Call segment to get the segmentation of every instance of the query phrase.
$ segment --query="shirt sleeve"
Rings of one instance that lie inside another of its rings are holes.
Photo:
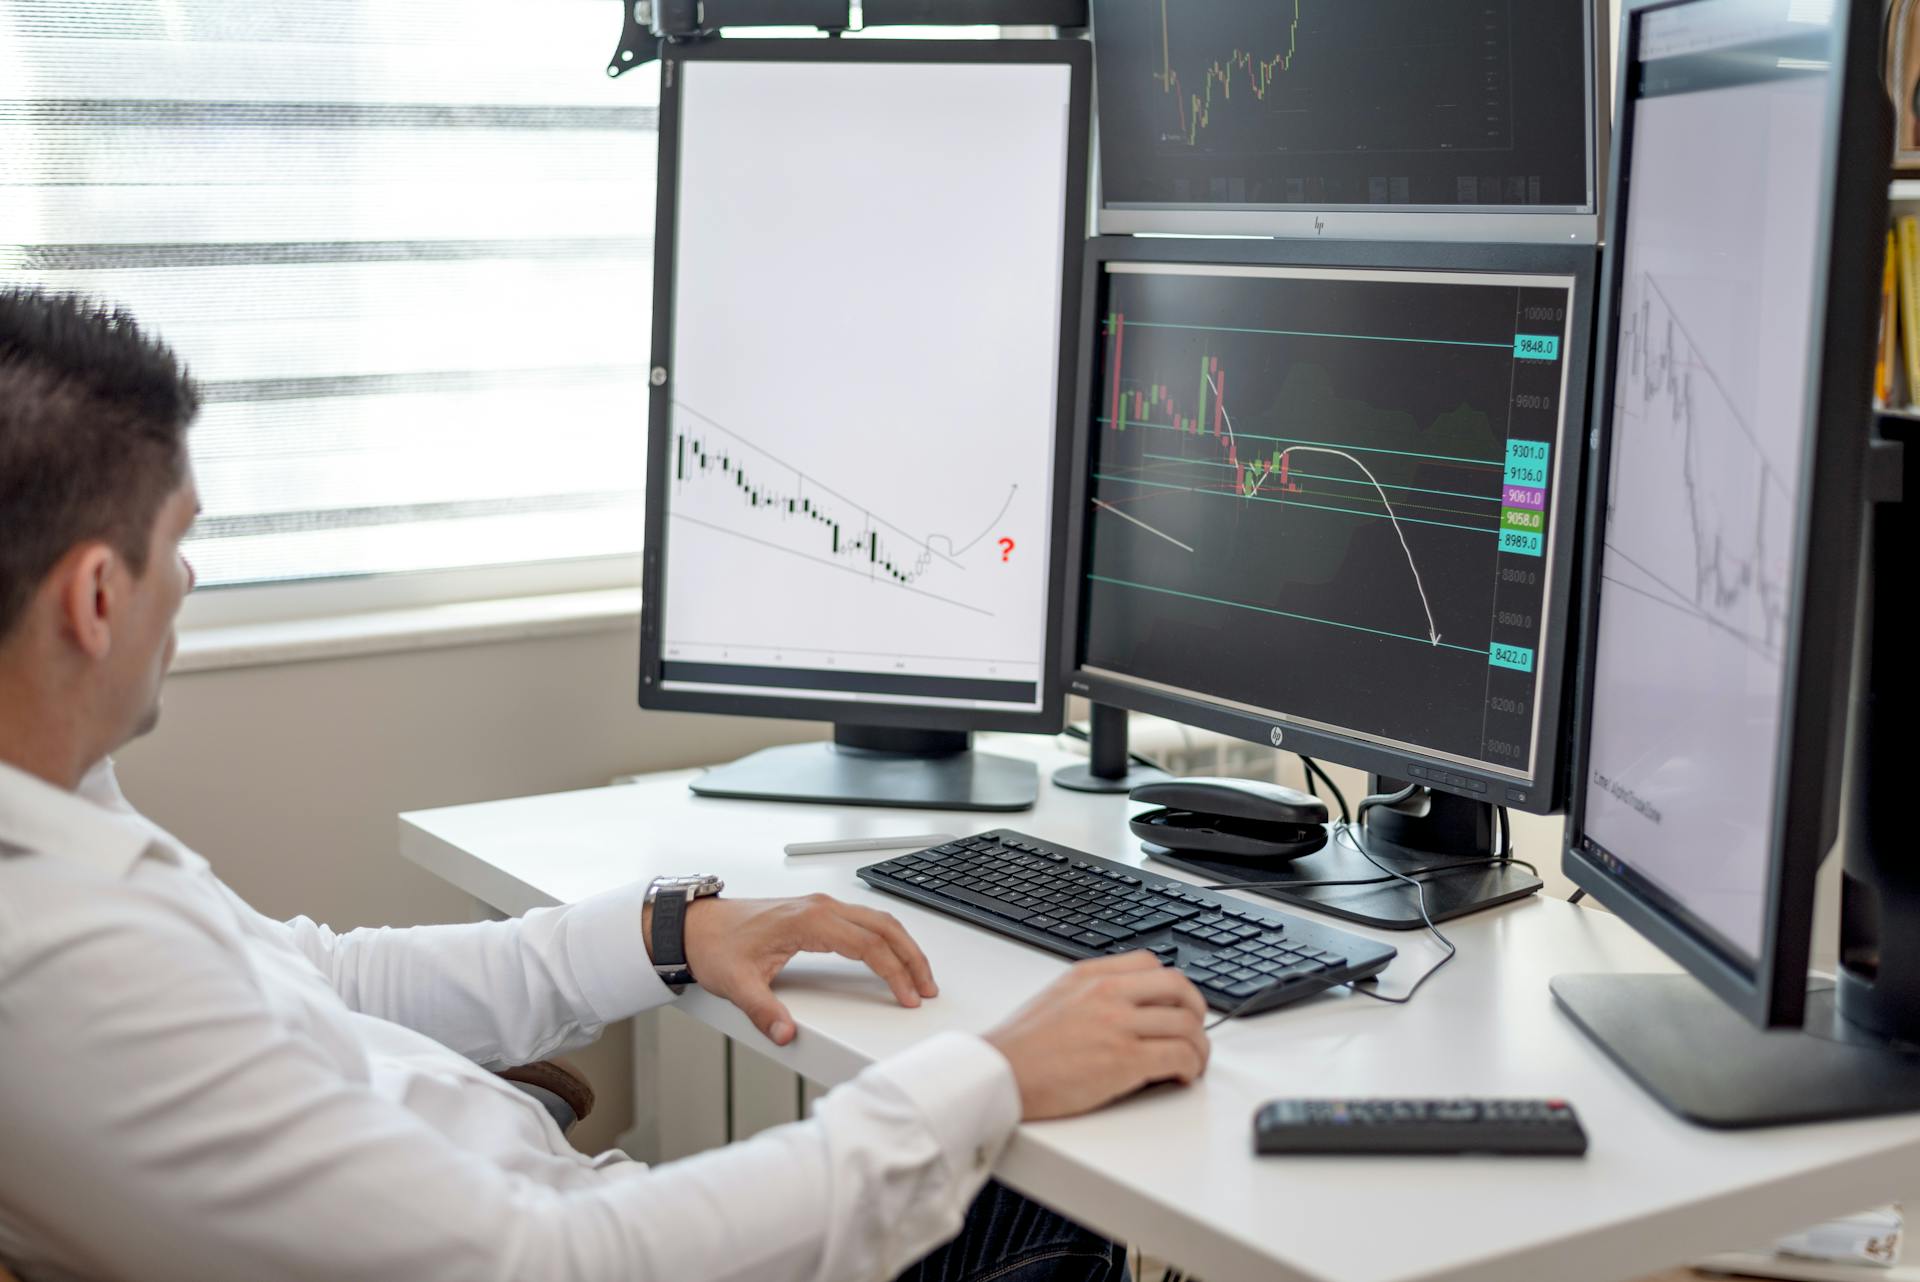
[[[641,921],[647,883],[637,883],[568,906],[535,910],[511,921],[401,928],[371,928],[338,933],[305,917],[274,924],[231,895],[237,909],[274,929],[284,929],[290,942],[313,962],[352,1009],[412,1028],[492,1069],[531,1062],[592,1042],[606,1024],[672,1001],[675,994],[657,977],[645,947]]]
[[[270,1007],[240,954],[192,918],[119,896],[74,915],[76,923],[0,942],[0,1127],[8,1152],[0,1167],[0,1204],[13,1230],[84,1276],[137,1276],[152,1282],[235,1282],[405,1278],[418,1282],[551,1278],[555,1282],[882,1282],[953,1233],[1013,1127],[1018,1104],[1009,1067],[985,1042],[945,1033],[824,1097],[814,1118],[660,1169],[617,1163],[560,1189],[476,1154],[360,1082],[319,1039]]]

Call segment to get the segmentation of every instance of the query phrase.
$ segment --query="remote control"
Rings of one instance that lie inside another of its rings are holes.
[[[1586,1152],[1587,1137],[1570,1105],[1559,1099],[1348,1099],[1279,1099],[1262,1105],[1254,1117],[1255,1152],[1262,1154],[1494,1154],[1578,1157]]]

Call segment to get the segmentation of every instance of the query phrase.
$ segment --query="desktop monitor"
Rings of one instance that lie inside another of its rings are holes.
[[[1605,4],[1578,0],[1091,0],[1098,106],[1101,232],[1244,233],[1309,237],[1596,243],[1607,121]]]
[[[1071,690],[1105,704],[1164,716],[1421,785],[1426,806],[1467,820],[1475,848],[1431,853],[1485,854],[1495,806],[1545,813],[1560,802],[1563,688],[1580,503],[1594,250],[1568,246],[1096,238],[1088,248],[1072,532],[1075,613],[1067,658]],[[1299,881],[1337,877],[1338,844],[1291,866]],[[1303,896],[1320,908],[1383,894],[1372,889]]]
[[[1593,417],[1599,432],[1584,589],[1586,604],[1566,872],[1687,969],[1689,976],[1561,977],[1554,989],[1573,1017],[1644,1084],[1687,1117],[1729,1125],[1874,1111],[1886,1102],[1888,1060],[1825,1034],[1765,1036],[1757,1029],[1800,1027],[1809,1014],[1808,967],[1816,869],[1835,838],[1856,613],[1873,344],[1886,204],[1885,102],[1874,77],[1879,8],[1872,0],[1687,0],[1634,4],[1623,14],[1619,127]],[[1909,1071],[1907,1107],[1920,1106],[1920,1069]]]
[[[722,41],[669,46],[663,64],[640,703],[649,708],[833,721],[835,742],[774,749],[704,774],[693,789],[704,794],[949,808],[1022,809],[1038,794],[1032,765],[968,751],[970,730],[1058,731],[1064,702],[1057,667],[1065,478],[1057,463],[1070,433],[1072,350],[1086,209],[1091,55],[1075,41]]]

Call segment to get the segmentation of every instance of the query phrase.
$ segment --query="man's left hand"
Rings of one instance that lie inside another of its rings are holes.
[[[698,985],[734,1003],[775,1045],[787,1045],[796,1033],[791,1015],[771,990],[771,982],[795,954],[802,952],[834,953],[863,963],[887,983],[902,1006],[915,1007],[938,992],[928,960],[897,919],[884,912],[841,902],[829,896],[818,894],[798,899],[740,900],[721,897],[697,899],[689,905],[685,923],[685,957]]]

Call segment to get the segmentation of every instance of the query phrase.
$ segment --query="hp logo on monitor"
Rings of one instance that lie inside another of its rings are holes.
[[[1284,738],[1284,734],[1281,727],[1275,726],[1269,730],[1269,740],[1272,746],[1277,748],[1282,745]]]

